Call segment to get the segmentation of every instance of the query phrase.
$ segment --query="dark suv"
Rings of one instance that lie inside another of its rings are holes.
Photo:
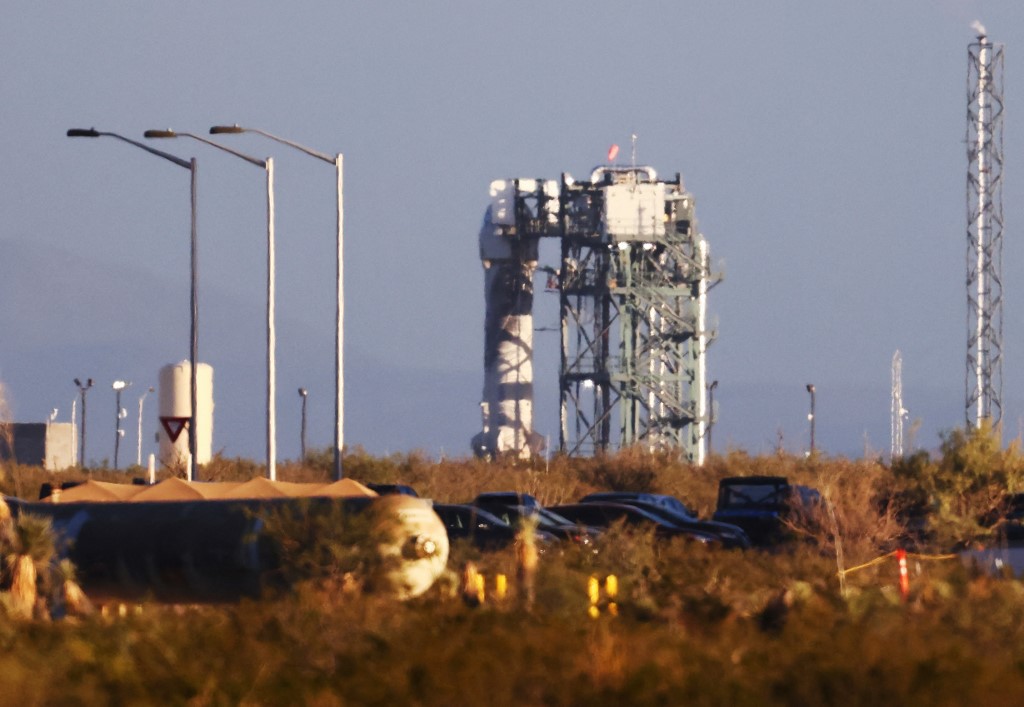
[[[769,476],[726,477],[720,481],[717,505],[713,520],[738,526],[744,530],[754,546],[770,546],[785,541],[790,534],[785,523],[797,509],[810,510],[822,501],[818,491],[807,486],[791,485],[785,477]]]

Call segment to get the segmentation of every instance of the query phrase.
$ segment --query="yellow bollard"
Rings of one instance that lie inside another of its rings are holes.
[[[504,574],[499,574],[496,576],[495,589],[495,598],[498,600],[504,600],[507,593],[507,576]]]
[[[477,574],[475,578],[476,585],[477,599],[480,604],[483,604],[485,600],[485,577],[481,574]]]
[[[615,601],[618,591],[618,578],[614,575],[607,575],[605,582],[605,591],[608,598],[608,611],[611,616],[618,616],[618,611],[617,604]]]
[[[591,576],[588,580],[587,590],[590,606],[587,613],[593,618],[597,618],[600,612],[598,607],[598,603],[600,598],[600,585],[597,577]]]

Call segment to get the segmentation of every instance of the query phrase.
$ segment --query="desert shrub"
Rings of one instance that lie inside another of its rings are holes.
[[[272,586],[290,589],[305,584],[336,590],[379,587],[390,567],[377,549],[382,536],[394,528],[386,527],[391,520],[372,508],[358,512],[346,508],[342,503],[320,499],[303,499],[297,502],[257,511],[264,531],[260,534],[264,545],[261,550],[276,570],[270,579]]]
[[[985,424],[981,428],[956,429],[943,434],[939,459],[935,460],[922,453],[893,464],[893,474],[906,498],[929,514],[929,532],[935,545],[948,548],[988,536],[991,531],[981,523],[986,516],[998,515],[1007,494],[1024,490],[1024,459],[1015,440],[1006,449],[1001,446],[998,431]]]
[[[812,484],[821,494],[821,502],[808,506],[794,502],[789,525],[798,535],[807,539],[823,552],[836,558],[840,572],[847,566],[859,564],[894,550],[907,535],[898,504],[891,496],[890,471],[876,462],[839,459],[820,466]]]
[[[595,457],[579,471],[582,480],[596,487],[613,491],[629,491],[653,492],[659,469],[673,463],[671,455],[651,453],[636,447],[632,447],[615,454],[606,454]]]

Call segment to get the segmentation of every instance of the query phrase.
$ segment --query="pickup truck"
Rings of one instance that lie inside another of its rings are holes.
[[[716,510],[712,520],[737,525],[744,530],[753,545],[762,547],[776,545],[787,540],[790,534],[785,522],[798,507],[811,509],[822,501],[818,491],[806,486],[790,484],[785,477],[771,476],[726,477],[720,480]]]

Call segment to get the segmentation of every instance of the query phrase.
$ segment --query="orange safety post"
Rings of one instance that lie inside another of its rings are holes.
[[[901,596],[904,601],[908,598],[910,589],[907,562],[907,552],[903,549],[898,549],[895,554],[898,563],[899,575],[899,584]]]

